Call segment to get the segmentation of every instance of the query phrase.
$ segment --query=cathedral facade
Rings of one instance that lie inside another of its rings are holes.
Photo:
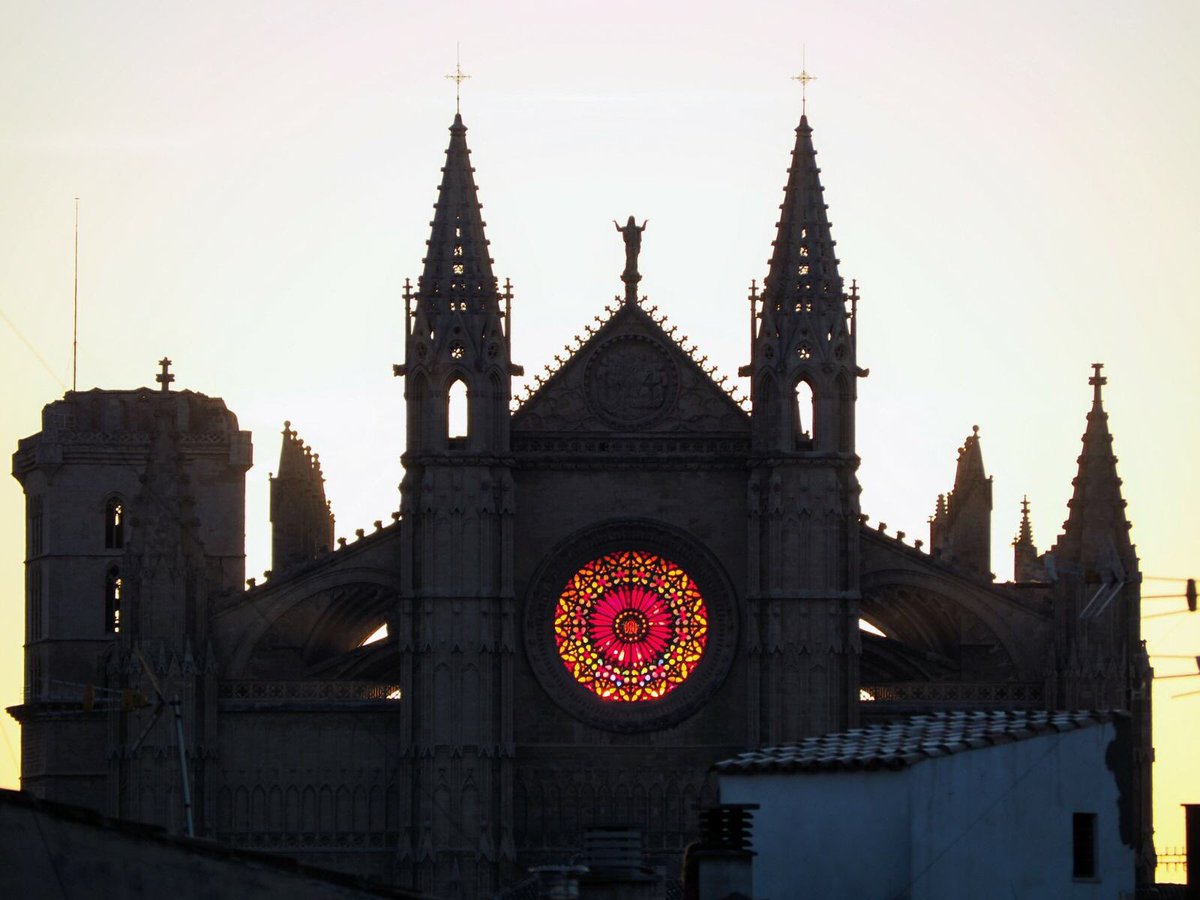
[[[711,765],[739,753],[928,709],[1123,709],[1133,718],[1124,809],[1143,877],[1151,873],[1149,662],[1140,640],[1140,575],[1117,478],[1098,366],[1068,520],[1052,549],[1039,554],[1025,516],[1015,544],[1016,582],[997,585],[990,571],[991,488],[976,432],[961,447],[953,489],[937,500],[928,545],[872,526],[860,510],[855,441],[857,291],[840,276],[808,122],[801,118],[748,356],[749,404],[741,404],[638,290],[639,225],[618,226],[626,245],[625,296],[606,308],[529,396],[513,404],[509,291],[494,277],[462,117],[454,117],[423,273],[405,293],[404,393],[407,421],[399,510],[350,541],[336,539],[318,458],[286,424],[277,474],[271,479],[272,570],[263,583],[244,581],[244,476],[252,461],[250,438],[221,400],[173,389],[165,363],[158,389],[73,391],[45,408],[40,432],[20,442],[12,467],[27,496],[26,699],[10,711],[22,724],[22,787],[33,794],[442,896],[491,897],[522,881],[530,866],[579,861],[589,833],[616,826],[638,837],[646,865],[675,874],[702,807],[715,802]]]

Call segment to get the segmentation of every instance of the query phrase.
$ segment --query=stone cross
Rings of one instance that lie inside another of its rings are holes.
[[[165,357],[158,362],[161,367],[161,372],[156,375],[156,381],[161,385],[160,390],[165,391],[170,391],[170,383],[175,380],[175,375],[169,372],[169,368],[173,362],[168,358]]]

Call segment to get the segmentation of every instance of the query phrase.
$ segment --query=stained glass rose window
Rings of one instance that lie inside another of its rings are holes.
[[[707,639],[708,615],[703,597],[688,573],[675,563],[648,552],[624,551],[605,555],[582,566],[563,587],[555,609],[554,630],[559,658],[575,681],[605,700],[620,702],[638,702],[660,699],[685,682],[703,656]]]

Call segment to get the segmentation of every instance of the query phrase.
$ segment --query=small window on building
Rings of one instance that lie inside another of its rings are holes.
[[[105,508],[105,549],[123,549],[125,536],[124,520],[125,514],[123,503],[119,498],[113,498],[107,501]]]
[[[107,572],[105,587],[105,633],[119,633],[121,620],[122,579],[117,566],[111,566]]]
[[[29,565],[28,572],[27,627],[30,642],[40,640],[43,636],[42,572],[39,564],[34,563]]]
[[[449,387],[447,398],[447,435],[450,440],[465,439],[469,433],[468,398],[467,387],[462,380],[456,379]]]
[[[39,557],[43,551],[43,502],[41,496],[28,497],[27,506],[28,519],[27,524],[27,558]]]
[[[1073,818],[1073,877],[1077,879],[1093,879],[1097,877],[1096,840],[1096,813],[1074,813]]]
[[[815,412],[816,408],[814,392],[811,385],[805,380],[801,380],[796,384],[794,404],[795,440],[797,449],[807,449],[812,447],[815,436]]]

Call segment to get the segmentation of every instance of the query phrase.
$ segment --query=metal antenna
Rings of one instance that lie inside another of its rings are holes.
[[[72,392],[77,390],[77,360],[78,338],[78,246],[79,224],[79,198],[75,197],[74,258],[73,322],[72,373]]]

